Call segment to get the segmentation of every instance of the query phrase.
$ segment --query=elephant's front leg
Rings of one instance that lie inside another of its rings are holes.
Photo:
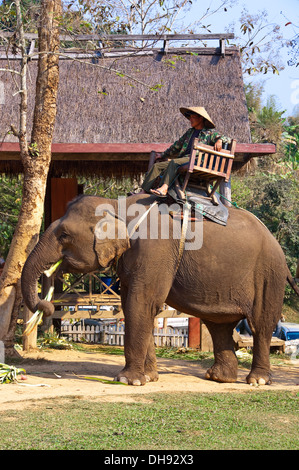
[[[155,352],[153,338],[153,331],[154,317],[156,313],[156,307],[150,307],[150,302],[145,303],[138,301],[135,302],[128,298],[124,311],[125,317],[125,335],[124,348],[126,364],[124,369],[117,375],[117,380],[130,385],[144,385],[149,381],[154,381],[158,380]]]
[[[152,332],[151,336],[146,356],[144,369],[145,373],[146,380],[149,382],[152,381],[158,381],[159,376],[158,376],[156,355],[155,346],[153,333]]]

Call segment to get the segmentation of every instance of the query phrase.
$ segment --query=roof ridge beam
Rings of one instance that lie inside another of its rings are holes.
[[[217,40],[234,39],[234,33],[211,33],[209,34],[154,34],[156,35],[150,34],[138,35],[130,34],[126,35],[122,34],[113,34],[107,35],[103,34],[101,35],[97,34],[83,35],[60,35],[60,40],[63,41],[107,41],[140,41],[149,40],[154,41],[187,40]],[[31,40],[38,39],[38,34],[34,33],[24,33],[25,39]],[[11,37],[14,33],[10,32],[0,31],[0,37]]]

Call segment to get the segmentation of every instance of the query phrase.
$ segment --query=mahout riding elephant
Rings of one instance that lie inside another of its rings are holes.
[[[117,380],[133,385],[143,385],[148,381],[158,381],[156,357],[152,332],[155,317],[164,303],[180,311],[201,318],[212,336],[215,362],[206,374],[206,378],[221,382],[235,382],[237,378],[237,360],[234,349],[233,330],[241,319],[246,318],[251,329],[254,341],[252,367],[247,379],[248,384],[271,383],[269,352],[272,333],[281,316],[286,282],[294,285],[281,248],[278,243],[265,226],[249,212],[230,207],[226,227],[207,220],[189,222],[191,231],[196,232],[196,224],[202,224],[202,245],[181,251],[183,237],[175,235],[172,231],[176,219],[171,211],[164,213],[157,209],[153,218],[154,210],[158,208],[156,195],[137,195],[122,199],[122,213],[120,217],[119,201],[92,196],[80,196],[70,203],[64,216],[51,224],[27,259],[22,274],[22,292],[25,303],[31,311],[42,310],[46,316],[54,313],[53,304],[37,296],[37,281],[42,273],[59,260],[63,260],[60,268],[63,272],[86,273],[106,268],[117,261],[117,269],[121,284],[121,297],[125,320],[125,368],[117,375]],[[146,230],[137,235],[136,222],[141,219],[140,214],[144,214],[142,223]],[[160,236],[160,229],[167,221],[170,236]],[[149,227],[154,219],[158,227]]]

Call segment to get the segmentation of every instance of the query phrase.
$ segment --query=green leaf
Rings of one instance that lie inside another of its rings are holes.
[[[60,259],[57,263],[55,263],[52,267],[45,271],[44,270],[44,274],[48,277],[51,277],[52,275],[57,269],[62,262],[64,260]]]
[[[106,384],[119,385],[129,385],[124,383],[112,380],[101,379],[96,377],[91,377],[87,376],[83,379],[93,380],[101,382]]]
[[[27,321],[27,326],[23,334],[26,336],[30,334],[34,329],[36,327],[42,323],[43,313],[42,311],[38,310],[32,315],[32,316],[28,322]],[[50,301],[52,297],[54,291],[54,287],[52,286],[51,286],[46,296],[45,295],[45,300]]]
[[[17,379],[17,375],[18,375],[22,373],[26,373],[25,369],[19,369],[14,366],[10,366],[6,364],[2,363],[0,363],[0,384],[7,383],[15,382]]]

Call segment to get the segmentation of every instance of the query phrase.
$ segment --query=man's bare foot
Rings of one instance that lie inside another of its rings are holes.
[[[168,185],[164,184],[159,188],[155,189],[151,189],[150,192],[153,194],[160,196],[166,196],[168,191]]]

